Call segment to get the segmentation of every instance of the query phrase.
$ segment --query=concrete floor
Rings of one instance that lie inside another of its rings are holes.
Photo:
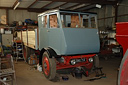
[[[113,58],[109,58],[108,60],[104,60],[102,57],[100,60],[100,64],[103,68],[103,72],[106,73],[107,77],[106,78],[98,79],[100,80],[90,81],[83,81],[87,79],[87,77],[83,77],[82,79],[76,79],[70,75],[67,76],[69,76],[69,80],[67,81],[63,81],[61,78],[60,81],[56,82],[52,82],[47,80],[42,73],[43,72],[40,72],[36,70],[31,66],[27,64],[24,62],[19,61],[16,65],[15,63],[16,74],[17,82],[18,85],[117,85],[117,75],[118,69],[120,62],[121,59],[119,57],[115,57]],[[92,76],[95,74],[90,75]]]

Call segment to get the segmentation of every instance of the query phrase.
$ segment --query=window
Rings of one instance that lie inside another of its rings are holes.
[[[50,28],[59,28],[58,19],[57,18],[57,14],[53,14],[49,16],[49,22]]]
[[[62,26],[66,28],[96,28],[96,17],[95,19],[96,15],[92,14],[87,13],[89,14],[83,13],[71,13],[61,12],[60,15],[61,13],[61,18]]]
[[[75,28],[80,27],[80,23],[78,14],[76,13],[77,14],[69,13],[61,13],[61,18],[62,26],[64,27],[68,27]]]
[[[46,16],[43,16],[42,20],[43,18],[42,22],[43,21],[42,23],[44,28],[47,28],[47,14]]]
[[[82,18],[83,20],[82,19],[83,23],[83,27],[86,28],[96,28],[96,23],[95,16],[85,15],[80,15],[84,17]]]
[[[82,26],[84,28],[89,28],[89,15],[82,15],[81,14],[83,23]]]
[[[91,28],[96,28],[95,17],[91,17]]]

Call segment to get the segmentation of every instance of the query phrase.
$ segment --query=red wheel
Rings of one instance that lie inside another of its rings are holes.
[[[128,51],[127,51],[123,58],[120,66],[119,74],[118,77],[119,75],[118,80],[118,85],[128,85]]]
[[[45,55],[43,58],[43,62],[42,66],[43,64],[43,69],[44,73],[48,76],[50,71],[49,61],[47,57]]]
[[[48,80],[54,80],[56,76],[56,63],[54,58],[50,58],[47,52],[44,52],[42,58],[42,64],[43,72],[45,76]]]

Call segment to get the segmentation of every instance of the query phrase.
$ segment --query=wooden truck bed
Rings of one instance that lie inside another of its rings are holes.
[[[38,35],[37,29],[33,30],[19,31],[17,33],[17,37],[21,40],[23,41],[24,45],[37,50],[38,48],[38,38],[37,33]]]

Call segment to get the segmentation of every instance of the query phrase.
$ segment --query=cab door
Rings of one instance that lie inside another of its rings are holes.
[[[48,35],[48,40],[49,38],[48,42],[49,40],[49,47],[53,49],[58,55],[61,53],[61,42],[62,32],[61,28],[62,30],[61,26],[59,14],[60,13],[56,12],[54,13],[50,13],[48,18],[49,18],[48,26],[49,24],[48,28],[49,27],[47,31]]]
[[[40,49],[48,47],[49,43],[48,32],[48,15],[47,14],[45,15],[39,16],[41,17],[37,19],[40,19],[38,20],[39,22],[39,49],[42,50]]]

